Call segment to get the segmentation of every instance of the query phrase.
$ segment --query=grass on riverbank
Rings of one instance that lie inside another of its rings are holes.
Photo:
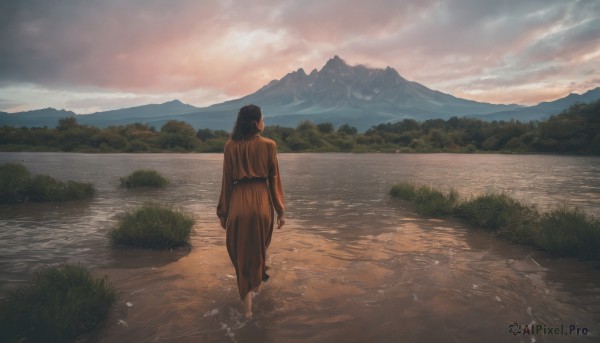
[[[32,284],[11,293],[5,298],[0,301],[0,329],[2,342],[60,342],[71,341],[80,334],[91,331],[103,322],[116,298],[114,288],[108,284],[106,278],[94,279],[88,270],[81,266],[68,264],[57,267],[47,267],[37,273]]]
[[[24,166],[20,164],[7,163],[0,166],[0,203],[17,203],[30,201],[34,202],[63,201],[78,200],[88,198],[93,196],[95,192],[93,185],[90,183],[84,183],[69,181],[65,183],[45,175],[38,175],[32,176],[29,170]]]
[[[453,215],[463,219],[474,226],[491,230],[501,237],[517,243],[533,245],[554,255],[578,257],[582,259],[600,259],[600,219],[586,214],[577,209],[563,207],[541,214],[532,206],[523,204],[505,194],[486,194],[464,201],[459,201],[457,193],[453,190],[446,194],[427,186],[421,186],[408,182],[402,182],[393,186],[390,191],[391,195],[410,202],[414,205],[418,213],[424,215]]]
[[[190,238],[195,220],[193,216],[180,210],[176,210],[158,205],[150,204],[120,215],[118,219],[118,225],[110,230],[109,234],[111,242],[116,245],[119,244],[137,246],[145,248],[164,249],[172,248],[182,246],[190,246]]]
[[[417,212],[422,215],[447,215],[452,214],[455,205],[458,200],[458,194],[453,190],[446,194],[429,186],[423,185],[418,186],[408,182],[402,182],[393,186],[390,192],[390,194],[411,202],[414,204]]]
[[[553,252],[559,255],[570,256],[576,256],[585,259],[600,259],[600,218],[589,215],[576,208],[559,207],[542,215],[539,222],[540,229],[538,233],[535,237],[535,244],[545,250]]]
[[[148,187],[153,187],[160,188],[165,186],[168,184],[168,180],[156,171],[152,170],[136,170],[129,175],[120,179],[122,189],[123,188]]]
[[[505,194],[485,194],[460,203],[454,210],[455,215],[464,219],[472,225],[498,232],[499,236],[518,243],[525,244],[533,244],[538,230],[539,213],[534,206],[529,206],[522,204],[514,199]]]

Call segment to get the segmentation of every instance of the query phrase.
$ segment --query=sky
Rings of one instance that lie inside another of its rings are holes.
[[[0,111],[13,112],[50,107],[70,110],[80,114],[169,101],[175,99],[200,107],[238,98],[254,92],[269,82],[299,68],[306,70],[320,69],[336,54],[350,64],[378,68],[393,67],[406,79],[455,96],[482,102],[531,105],[560,98],[572,93],[581,93],[600,86],[600,0],[594,0],[302,0],[201,0],[1,0],[0,5]]]

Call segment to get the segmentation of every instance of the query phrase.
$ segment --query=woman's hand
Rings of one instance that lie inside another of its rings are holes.
[[[284,215],[282,215],[278,217],[277,221],[278,225],[277,227],[278,231],[285,223],[285,220],[283,216]]]

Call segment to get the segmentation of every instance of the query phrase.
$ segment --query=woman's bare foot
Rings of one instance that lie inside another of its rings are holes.
[[[244,315],[246,319],[248,319],[252,318],[253,314],[251,309],[252,305],[252,292],[248,292],[245,297],[243,301],[244,303]]]

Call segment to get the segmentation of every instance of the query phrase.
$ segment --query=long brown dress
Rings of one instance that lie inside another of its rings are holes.
[[[258,287],[266,276],[266,252],[271,240],[274,224],[274,209],[278,215],[282,215],[284,210],[283,193],[278,164],[276,143],[272,140],[257,135],[251,138],[240,140],[229,140],[225,145],[221,194],[217,210],[218,217],[226,220],[226,244],[228,253],[236,272],[239,294],[242,300],[249,291]]]

